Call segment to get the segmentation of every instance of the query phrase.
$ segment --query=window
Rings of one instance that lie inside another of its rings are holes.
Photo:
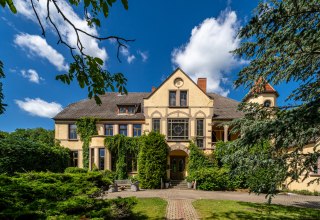
[[[128,109],[128,114],[135,114],[135,107],[133,106],[129,106]]]
[[[78,167],[78,151],[71,151],[70,160],[71,158],[71,166],[74,167]]]
[[[106,124],[105,127],[105,135],[108,136],[113,136],[113,125],[111,124]]]
[[[126,107],[122,106],[120,106],[119,109],[119,113],[121,114],[125,114],[127,111]]]
[[[271,101],[269,100],[264,101],[264,105],[263,103],[264,107],[271,107]]]
[[[142,132],[142,125],[140,124],[134,124],[133,127],[133,135],[134,137],[141,136]]]
[[[176,91],[170,91],[169,94],[169,106],[176,106]]]
[[[160,119],[152,119],[152,130],[156,132],[159,132],[160,134]]]
[[[136,172],[137,170],[137,157],[133,154],[128,153],[126,156],[127,170],[127,172]]]
[[[189,123],[188,119],[168,119],[168,139],[171,140],[187,140],[189,139],[188,128]]]
[[[104,170],[105,165],[104,161],[105,163],[105,148],[99,148],[99,170]]]
[[[91,170],[95,168],[94,159],[94,148],[91,148]]]
[[[127,125],[123,124],[120,124],[119,127],[119,134],[121,134],[125,136],[127,136]]]
[[[219,141],[224,141],[224,131],[222,130],[216,130],[212,131],[212,142],[215,143]]]
[[[119,114],[135,114],[137,109],[137,105],[122,105],[118,106],[118,108]]]
[[[75,124],[70,124],[69,127],[69,139],[77,139],[77,128]]]
[[[199,148],[203,148],[204,146],[204,120],[202,119],[197,119],[196,122],[196,143]]]
[[[180,106],[182,107],[186,107],[187,105],[187,91],[180,91]]]

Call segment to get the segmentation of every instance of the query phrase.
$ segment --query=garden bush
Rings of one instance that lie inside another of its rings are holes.
[[[196,179],[197,183],[197,188],[203,190],[233,190],[235,186],[234,185],[233,181],[230,179],[229,175],[229,171],[227,168],[209,167],[211,168],[205,167],[207,168],[202,168],[195,172],[194,177]]]
[[[120,198],[112,200],[104,199],[98,199],[103,191],[107,189],[108,186],[112,181],[104,176],[103,172],[89,172],[83,173],[57,173],[43,172],[17,173],[13,176],[9,176],[5,174],[0,174],[0,219],[45,219],[49,218],[60,219],[85,219],[89,218],[112,219],[116,219],[120,217],[127,217],[131,215],[131,210],[136,202],[133,198]]]
[[[142,135],[143,140],[140,149],[138,160],[138,173],[141,187],[150,189],[155,188],[160,188],[161,184],[161,178],[166,180],[166,171],[168,151],[168,146],[165,140],[165,136],[156,132],[151,132],[147,135]]]
[[[64,173],[87,173],[88,171],[88,169],[75,167],[69,167],[65,169]]]
[[[34,142],[27,140],[14,139],[9,137],[9,138],[0,139],[0,173],[5,173],[12,174],[15,172],[38,171],[42,171],[63,172],[69,164],[70,160],[70,151],[67,149],[60,146],[52,146],[45,144],[41,142]]]

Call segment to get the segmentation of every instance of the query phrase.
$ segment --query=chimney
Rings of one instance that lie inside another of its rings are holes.
[[[198,78],[197,83],[197,84],[201,90],[205,93],[206,93],[207,82],[207,78]]]
[[[152,86],[152,94],[156,89],[156,87]]]

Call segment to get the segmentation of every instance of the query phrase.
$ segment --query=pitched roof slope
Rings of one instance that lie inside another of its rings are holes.
[[[208,95],[212,97],[214,100],[214,114],[213,119],[231,119],[240,118],[244,116],[244,113],[237,110],[239,103],[238,101],[213,93],[208,93]]]
[[[56,120],[65,120],[69,119],[73,120],[78,119],[85,116],[88,117],[95,117],[101,119],[108,119],[112,120],[114,119],[119,120],[124,119],[128,120],[133,119],[144,119],[143,108],[143,98],[147,97],[151,93],[141,93],[133,92],[126,95],[120,95],[117,93],[107,93],[104,95],[100,96],[102,103],[100,106],[96,104],[94,99],[86,99],[69,105],[62,111],[56,115],[53,119]],[[133,115],[118,115],[117,113],[118,109],[118,105],[122,105],[125,104],[140,104],[142,111]]]
[[[251,97],[255,95],[256,94],[268,93],[272,93],[276,95],[278,98],[279,94],[271,85],[271,84],[266,81],[263,77],[259,77],[259,79],[258,79],[250,90],[248,94],[245,96],[243,100],[246,101]]]
[[[100,119],[115,120],[127,120],[144,119],[143,106],[143,99],[149,96],[151,93],[139,93],[133,92],[126,95],[120,95],[117,93],[107,93],[104,95],[100,96],[102,103],[99,107],[96,103],[94,99],[86,99],[69,105],[62,111],[56,115],[53,119],[56,120],[75,120],[85,116],[88,117],[95,117]],[[214,99],[214,119],[231,119],[243,117],[243,113],[236,110],[239,103],[232,99],[213,93],[207,93],[207,95]],[[141,111],[133,115],[118,115],[118,105],[127,105],[130,104],[141,104]]]

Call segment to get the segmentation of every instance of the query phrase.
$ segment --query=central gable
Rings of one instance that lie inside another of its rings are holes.
[[[213,106],[213,102],[212,98],[199,88],[199,86],[185,73],[179,68],[177,68],[159,87],[146,98],[144,100],[144,107],[152,107],[156,106],[161,107],[166,107],[170,106],[169,103],[169,95],[170,91],[177,94],[178,98],[184,93],[184,95],[187,94],[187,107],[191,106],[204,107],[209,107]],[[179,105],[175,107],[180,107]]]

